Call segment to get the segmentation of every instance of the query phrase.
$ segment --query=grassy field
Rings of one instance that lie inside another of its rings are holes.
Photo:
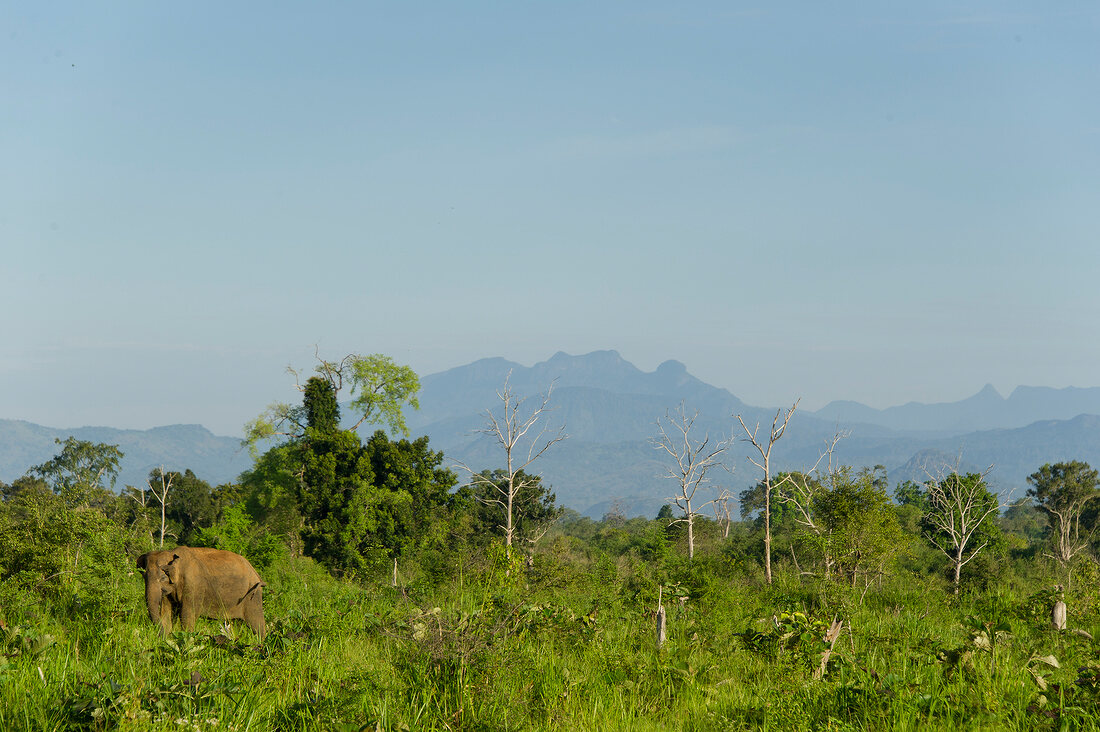
[[[941,581],[902,573],[865,593],[833,583],[801,580],[783,569],[769,588],[757,573],[708,555],[689,563],[681,558],[658,566],[627,557],[595,559],[551,549],[536,555],[533,567],[505,560],[500,552],[468,554],[443,579],[403,568],[398,587],[338,582],[307,559],[282,559],[264,571],[269,634],[261,645],[245,626],[202,621],[195,632],[162,636],[146,617],[140,573],[119,577],[111,591],[128,600],[115,610],[61,619],[46,606],[5,607],[0,678],[0,730],[431,730],[1096,729],[1100,680],[1098,645],[1081,633],[1050,630],[1051,591],[1038,581],[1014,577],[955,599]],[[1089,609],[1092,589],[1084,585],[1071,600],[1071,626],[1100,638],[1100,618]],[[659,650],[654,640],[658,591],[668,615],[668,641]],[[835,619],[842,629],[822,674],[826,630]]]

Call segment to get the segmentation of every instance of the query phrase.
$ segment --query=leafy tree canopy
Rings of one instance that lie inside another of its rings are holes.
[[[437,527],[438,512],[447,509],[453,501],[451,490],[458,481],[452,471],[441,468],[443,454],[429,449],[428,438],[391,440],[379,429],[364,444],[353,428],[341,429],[337,392],[348,383],[358,396],[351,406],[364,414],[357,426],[373,414],[404,432],[400,411],[403,402],[415,405],[416,375],[405,367],[397,367],[386,357],[349,357],[338,363],[322,362],[302,388],[302,405],[293,408],[283,405],[279,411],[293,428],[284,443],[268,450],[241,479],[249,496],[246,502],[253,516],[270,523],[280,535],[302,538],[302,551],[338,574],[355,574],[377,569],[382,562],[403,553],[407,547],[423,542]]]
[[[899,505],[910,505],[915,506],[923,512],[928,509],[928,493],[925,486],[911,480],[907,480],[895,486],[894,497]]]
[[[1047,463],[1026,479],[1032,487],[1027,491],[1027,495],[1035,500],[1037,506],[1050,515],[1070,508],[1075,504],[1082,505],[1100,496],[1100,473],[1086,462],[1078,461],[1072,461],[1053,464]]]
[[[62,446],[61,452],[49,461],[31,468],[29,472],[36,474],[48,482],[56,493],[71,506],[86,506],[97,500],[101,502],[108,488],[113,489],[123,455],[118,446],[79,440],[70,435],[64,442],[55,438],[55,443]]]
[[[402,412],[406,406],[418,409],[419,378],[410,367],[399,365],[387,356],[376,354],[365,356],[351,353],[339,361],[327,361],[319,358],[315,371],[317,375],[308,379],[305,385],[300,384],[301,373],[292,368],[288,368],[305,397],[301,406],[275,402],[262,414],[245,425],[245,443],[254,449],[257,442],[277,436],[301,437],[309,426],[325,431],[335,429],[339,422],[339,409],[334,402],[345,387],[352,399],[349,406],[360,418],[350,429],[355,430],[364,423],[384,423],[393,433],[405,436],[409,432]],[[333,401],[329,402],[320,386],[325,381],[330,388]]]

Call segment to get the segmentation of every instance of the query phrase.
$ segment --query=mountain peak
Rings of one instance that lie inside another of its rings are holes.
[[[626,363],[619,353],[614,350],[597,350],[586,354],[574,356],[563,351],[559,351],[546,361],[547,364],[561,365],[574,364],[615,365]]]
[[[679,376],[687,373],[687,368],[682,362],[671,359],[660,364],[657,368],[656,373],[661,376],[667,377],[672,376]]]
[[[999,400],[1003,400],[1002,396],[992,384],[987,383],[976,396],[987,398],[993,397]]]

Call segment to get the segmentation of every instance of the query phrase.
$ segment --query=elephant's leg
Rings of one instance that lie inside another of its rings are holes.
[[[198,615],[198,609],[195,602],[185,599],[181,606],[180,614],[181,624],[184,630],[189,631],[193,631],[195,626]]]

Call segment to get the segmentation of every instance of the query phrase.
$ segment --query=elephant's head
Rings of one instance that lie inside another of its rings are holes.
[[[137,566],[145,572],[146,597],[149,615],[152,621],[163,625],[164,621],[163,615],[165,608],[164,602],[165,598],[174,603],[179,601],[178,587],[180,564],[180,552],[170,550],[149,552],[138,558]]]

